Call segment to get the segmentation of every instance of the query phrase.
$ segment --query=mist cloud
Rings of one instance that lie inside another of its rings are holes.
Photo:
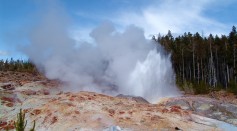
[[[118,32],[111,22],[105,22],[100,25],[91,31],[90,36],[94,42],[77,42],[69,36],[68,25],[68,18],[61,8],[54,9],[51,9],[43,15],[38,23],[31,31],[29,38],[30,44],[23,50],[36,65],[50,79],[59,79],[65,83],[64,90],[79,91],[83,90],[90,91],[94,91],[114,95],[119,93],[145,97],[146,98],[151,101],[157,100],[160,97],[174,95],[178,95],[175,85],[175,77],[172,68],[169,56],[162,54],[162,48],[150,40],[145,38],[143,29],[132,25],[128,26],[123,32]]]

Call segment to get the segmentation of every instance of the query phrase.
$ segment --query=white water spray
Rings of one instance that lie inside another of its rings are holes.
[[[128,86],[133,88],[128,88],[132,94],[138,96],[142,96],[147,99],[151,102],[156,102],[159,98],[178,95],[178,92],[175,85],[175,77],[172,69],[172,65],[169,56],[168,57],[162,56],[161,52],[157,52],[157,50],[153,49],[148,54],[146,59],[142,62],[139,61],[130,75],[128,82]]]

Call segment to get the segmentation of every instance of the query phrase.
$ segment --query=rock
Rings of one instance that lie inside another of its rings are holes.
[[[237,125],[237,119],[227,119],[226,122],[234,125]]]
[[[42,94],[47,95],[51,94],[50,93],[49,91],[45,89],[41,89],[39,92]]]
[[[4,90],[15,90],[15,89],[14,85],[8,83],[1,86]]]
[[[7,125],[7,122],[1,121],[0,122],[0,127],[3,127]]]
[[[22,91],[22,94],[28,95],[29,96],[38,94],[35,92],[37,91],[32,90],[28,90],[30,89]]]
[[[15,98],[9,97],[2,97],[1,100],[4,101],[14,103],[15,102]]]
[[[200,101],[194,101],[193,104],[194,105],[192,105],[196,112],[208,112],[211,108],[211,107],[215,106],[211,104],[206,102]]]
[[[34,111],[30,114],[35,115],[39,115],[41,112],[42,111],[38,109],[34,109],[36,110],[32,110]]]
[[[108,111],[111,117],[112,116],[115,114],[115,110],[113,109],[109,109]]]
[[[171,112],[179,112],[179,109],[173,107],[175,106],[179,106],[183,109],[191,111],[193,111],[194,114],[197,114],[206,117],[222,121],[232,124],[237,125],[236,119],[237,117],[237,106],[233,104],[226,103],[222,103],[222,102],[215,99],[211,99],[207,98],[207,99],[202,98],[186,97],[182,97],[184,98],[179,99],[181,98],[171,99],[171,100],[166,102],[165,105],[171,107]],[[162,113],[168,112],[164,110],[165,111],[162,110]]]
[[[181,131],[181,129],[177,127],[175,127],[175,130],[177,130]]]
[[[133,96],[120,94],[115,97],[130,99],[136,101],[138,103],[145,104],[149,104],[149,102],[145,99],[143,97],[137,96]]]
[[[237,106],[232,104],[221,104],[220,106],[224,108],[227,112],[229,112],[235,117],[237,117]]]
[[[15,105],[12,103],[7,103],[6,106],[9,107],[13,107]]]
[[[187,101],[181,100],[180,99],[178,100],[172,101],[167,103],[166,106],[180,106],[182,109],[187,110],[191,110],[192,109]]]
[[[54,116],[51,121],[51,124],[53,124],[57,122],[58,120],[59,119],[55,116]]]

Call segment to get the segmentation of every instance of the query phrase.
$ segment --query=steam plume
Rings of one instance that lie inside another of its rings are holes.
[[[144,97],[151,101],[157,100],[160,97],[174,95],[178,94],[175,86],[175,79],[169,56],[163,55],[162,52],[162,48],[144,37],[144,33],[142,29],[132,25],[127,27],[123,32],[118,32],[111,22],[105,22],[91,31],[90,36],[94,41],[93,43],[87,42],[79,42],[79,44],[69,37],[68,32],[67,18],[59,10],[51,10],[45,15],[35,28],[33,28],[29,37],[30,45],[23,50],[37,66],[44,71],[46,76],[50,79],[58,79],[64,82],[69,86],[64,88],[76,91],[82,90],[93,91],[110,94],[117,94],[119,93]]]

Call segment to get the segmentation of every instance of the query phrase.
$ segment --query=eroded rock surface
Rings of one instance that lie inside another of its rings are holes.
[[[189,97],[167,98],[157,104],[151,104],[141,97],[134,97],[122,95],[116,97],[90,92],[63,92],[57,89],[58,82],[45,80],[31,81],[27,78],[25,82],[20,81],[16,82],[12,81],[8,82],[5,80],[0,82],[0,130],[7,129],[5,128],[14,129],[14,120],[16,120],[16,115],[21,108],[26,114],[27,123],[27,130],[32,126],[34,119],[36,122],[36,130],[47,131],[58,131],[93,130],[106,130],[104,131],[110,130],[136,131],[165,130],[198,130],[235,130],[237,112],[236,105],[218,100],[205,97]]]
[[[192,111],[192,113],[203,116],[215,119],[229,123],[237,126],[237,105],[210,98],[202,97],[180,97],[176,98],[172,98],[162,103],[167,107],[174,106],[178,106],[183,109],[188,111]]]

